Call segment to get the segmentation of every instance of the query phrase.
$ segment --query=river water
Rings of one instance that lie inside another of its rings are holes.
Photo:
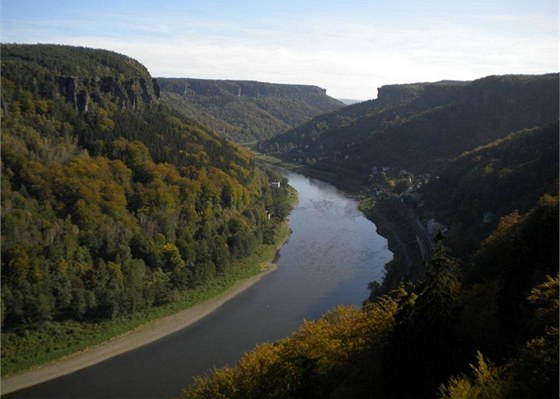
[[[192,376],[202,374],[212,368],[234,363],[244,352],[265,341],[273,341],[287,336],[301,324],[304,319],[315,319],[329,309],[339,304],[354,304],[359,306],[368,295],[367,282],[382,279],[383,265],[392,258],[385,239],[377,234],[375,226],[357,210],[357,202],[347,197],[331,185],[290,172],[284,171],[285,175],[299,194],[299,204],[294,208],[289,221],[292,232],[289,240],[282,248],[277,259],[278,269],[200,321],[178,332],[147,345],[72,374],[20,391],[7,397],[14,398],[166,398],[178,396],[182,388],[191,382]]]

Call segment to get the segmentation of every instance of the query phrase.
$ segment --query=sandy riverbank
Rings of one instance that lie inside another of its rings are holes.
[[[105,343],[91,348],[58,361],[44,365],[38,368],[8,377],[1,380],[1,393],[5,394],[29,387],[59,377],[63,376],[98,363],[115,356],[137,348],[180,330],[196,322],[214,311],[226,302],[242,292],[276,269],[276,264],[270,264],[267,270],[249,278],[241,281],[219,295],[178,313],[146,324],[134,330],[113,339]]]

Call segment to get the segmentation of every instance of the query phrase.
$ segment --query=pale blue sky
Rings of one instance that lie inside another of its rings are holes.
[[[215,1],[182,0],[152,1],[1,0],[1,41],[23,43],[57,43],[109,49],[126,54],[142,62],[154,76],[195,77],[213,79],[241,79],[317,85],[326,88],[329,95],[340,98],[368,99],[377,96],[377,87],[386,84],[450,79],[469,80],[493,74],[558,72],[558,0],[469,0],[381,1],[375,0],[319,1],[311,0],[269,1],[265,0]]]

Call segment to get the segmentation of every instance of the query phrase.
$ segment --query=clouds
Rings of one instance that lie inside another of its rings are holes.
[[[373,13],[370,19],[342,13],[292,13],[290,17],[281,18],[264,15],[222,11],[221,16],[199,15],[186,9],[170,13],[147,13],[131,10],[125,15],[118,10],[102,10],[68,20],[31,18],[21,21],[5,21],[2,41],[31,42],[51,42],[109,49],[126,54],[143,62],[154,76],[257,80],[284,83],[312,84],[327,88],[329,96],[364,99],[376,97],[376,88],[384,84],[449,79],[468,80],[492,74],[519,73],[543,73],[558,69],[556,29],[550,22],[555,16],[537,15],[471,15],[465,23],[456,23],[453,18],[424,15],[417,20],[380,17]]]

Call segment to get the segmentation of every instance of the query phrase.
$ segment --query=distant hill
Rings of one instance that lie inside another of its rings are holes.
[[[156,78],[161,89],[161,100],[182,114],[204,125],[212,128],[225,137],[238,142],[247,142],[271,138],[277,134],[309,121],[315,116],[343,108],[343,103],[326,95],[326,90],[315,86],[263,83],[254,81],[210,80],[183,78]]]
[[[347,105],[351,105],[362,102],[365,100],[348,99],[342,98],[338,98],[338,100]]]
[[[492,76],[469,82],[448,81],[384,86],[379,89],[377,99],[349,106],[333,113],[322,115],[303,125],[259,144],[261,150],[293,162],[305,164],[312,168],[332,172],[367,176],[373,166],[382,167],[402,168],[417,172],[427,172],[440,170],[453,159],[465,152],[505,136],[517,130],[539,126],[555,121],[558,117],[558,74],[537,75],[520,75]]]

